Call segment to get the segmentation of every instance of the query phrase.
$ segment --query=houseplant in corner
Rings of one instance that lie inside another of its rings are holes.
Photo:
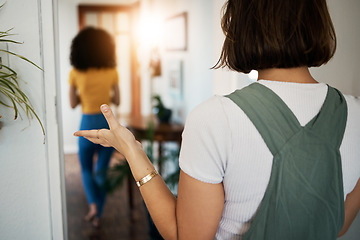
[[[21,88],[18,81],[18,77],[17,72],[10,67],[9,64],[3,63],[5,57],[14,56],[23,60],[31,64],[37,68],[41,70],[41,68],[33,62],[22,56],[8,50],[7,47],[8,44],[23,44],[8,37],[10,37],[15,34],[10,33],[12,29],[4,31],[0,30],[0,51],[1,55],[0,62],[0,105],[10,108],[14,109],[14,120],[21,116],[21,111],[25,112],[26,116],[29,120],[35,117],[39,123],[41,127],[43,133],[45,136],[45,131],[42,123],[31,104],[30,100]],[[0,6],[0,10],[4,5],[4,4]],[[2,117],[0,111],[0,119]]]
[[[152,97],[155,102],[155,104],[153,109],[158,119],[161,123],[169,123],[172,114],[172,110],[165,107],[160,96],[161,95],[156,95]]]

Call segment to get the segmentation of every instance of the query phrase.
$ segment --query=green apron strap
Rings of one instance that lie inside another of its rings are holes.
[[[343,95],[336,89],[328,86],[328,90],[326,98],[321,110],[310,122],[306,124],[305,128],[309,131],[319,136],[322,136],[332,143],[334,147],[339,148],[341,144],[344,130],[346,126],[347,110],[347,106],[346,101]],[[333,131],[329,131],[330,128]],[[327,120],[331,119],[331,121]],[[322,123],[326,122],[326,124]]]
[[[281,98],[268,88],[258,83],[254,83],[242,89],[238,90],[226,96],[239,106],[241,109],[246,110],[245,112],[257,129],[261,129],[260,133],[266,144],[274,157],[277,153],[288,140],[297,132],[301,129],[301,126],[292,112],[282,100]]]

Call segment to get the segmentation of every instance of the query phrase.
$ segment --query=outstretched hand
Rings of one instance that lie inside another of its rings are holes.
[[[96,144],[99,144],[106,147],[113,147],[119,151],[122,155],[126,156],[129,151],[134,147],[141,146],[139,142],[135,140],[134,135],[126,128],[119,124],[109,106],[104,103],[100,108],[102,113],[106,119],[110,128],[110,129],[85,130],[78,131],[74,133],[74,136],[81,136]]]

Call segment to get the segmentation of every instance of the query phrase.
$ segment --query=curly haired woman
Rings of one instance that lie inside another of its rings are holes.
[[[105,119],[100,110],[100,106],[104,103],[108,104],[113,103],[116,105],[120,105],[119,82],[118,73],[116,68],[115,45],[111,35],[104,30],[88,27],[81,30],[72,41],[70,59],[73,68],[70,73],[69,78],[70,90],[69,94],[71,107],[74,108],[78,105],[81,105],[82,111],[82,117],[80,126],[80,130],[88,130],[102,128],[108,128],[108,124]],[[106,179],[106,171],[108,167],[113,150],[113,147],[104,147],[93,143],[84,138],[79,138],[79,155],[83,185],[89,206],[89,211],[84,220],[92,222],[93,226],[98,227],[100,223],[100,219],[105,201],[106,195],[103,185]],[[97,155],[96,166],[94,170],[94,158],[95,154]]]

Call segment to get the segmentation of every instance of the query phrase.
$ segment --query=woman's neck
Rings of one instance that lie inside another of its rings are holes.
[[[308,68],[306,67],[299,67],[297,68],[289,68],[283,69],[277,68],[261,70],[258,71],[258,80],[262,79],[263,80],[279,81],[284,82],[305,83],[317,83],[317,82],[311,75]]]

